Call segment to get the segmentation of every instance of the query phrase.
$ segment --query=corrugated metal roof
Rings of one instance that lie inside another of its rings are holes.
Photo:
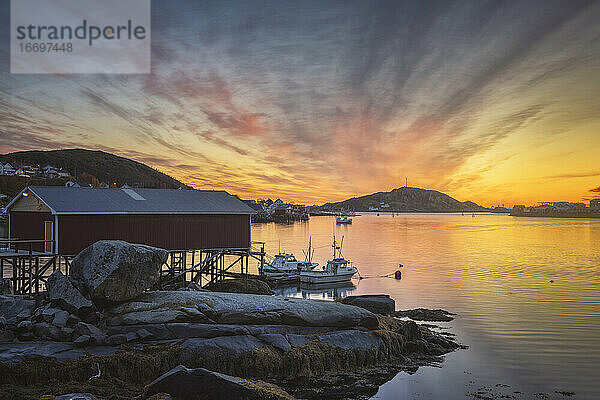
[[[58,186],[33,186],[25,189],[39,198],[56,214],[255,214],[254,210],[236,197],[224,191],[187,190],[165,189],[134,189],[102,188],[70,188]]]

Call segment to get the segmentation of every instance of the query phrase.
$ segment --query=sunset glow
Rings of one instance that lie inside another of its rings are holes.
[[[600,195],[592,190],[600,186],[600,23],[600,2],[412,2],[325,4],[321,2],[202,4],[174,2],[152,2],[152,75],[10,75],[6,42],[1,49],[0,152],[70,148],[100,149],[145,163],[199,189],[224,189],[245,198],[277,197],[300,203],[323,203],[404,186],[406,176],[410,186],[439,190],[458,199],[474,201],[482,205],[534,204],[539,201],[583,201]],[[8,7],[3,7],[2,20],[8,21]]]

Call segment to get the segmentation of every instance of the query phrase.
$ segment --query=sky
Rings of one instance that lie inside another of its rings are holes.
[[[152,1],[152,74],[15,75],[9,73],[9,1],[1,0],[0,17],[0,153],[37,149],[84,148],[102,150],[146,163],[198,189],[223,189],[246,198],[278,197],[298,203],[319,204],[404,186],[407,177],[409,186],[439,190],[462,201],[471,200],[483,205],[534,204],[539,201],[583,201],[600,195],[600,1],[563,0],[487,1]]]

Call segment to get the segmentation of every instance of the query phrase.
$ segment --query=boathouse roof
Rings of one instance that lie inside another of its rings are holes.
[[[34,196],[53,214],[255,214],[254,210],[238,198],[224,191],[199,190],[117,188],[80,188],[56,186],[31,186],[25,188],[7,207],[8,211],[22,199],[30,195]]]

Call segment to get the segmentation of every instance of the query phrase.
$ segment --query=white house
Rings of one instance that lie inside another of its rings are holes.
[[[15,173],[15,169],[14,168],[11,164],[7,163],[3,164],[0,161],[0,175],[12,175]]]
[[[80,188],[81,186],[77,182],[69,180],[65,184],[66,187]]]

